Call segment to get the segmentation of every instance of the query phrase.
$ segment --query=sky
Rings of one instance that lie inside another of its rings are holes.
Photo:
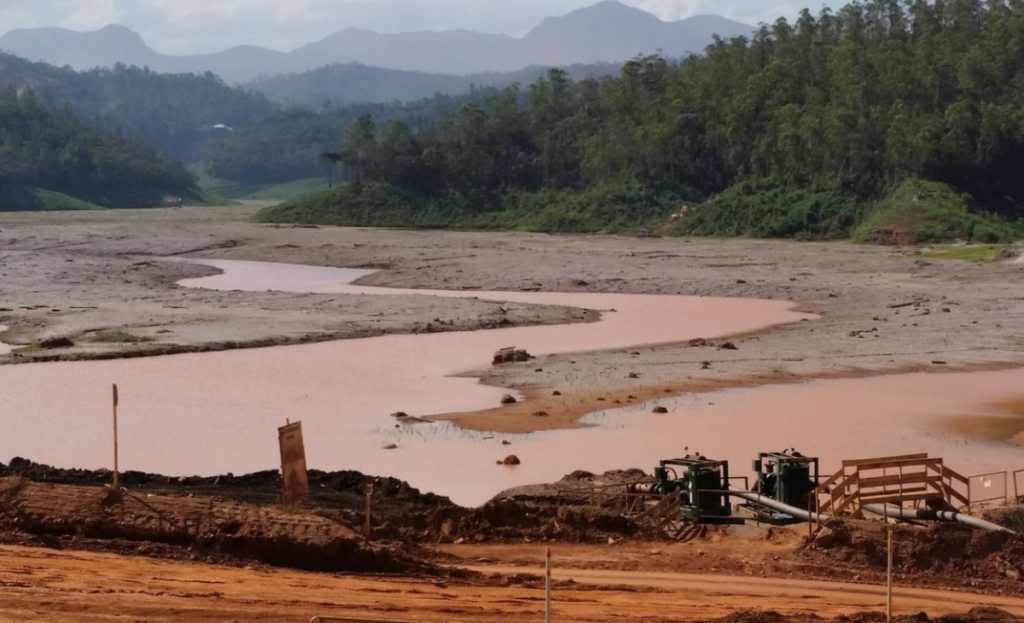
[[[75,30],[93,30],[116,22],[138,31],[153,48],[167,54],[207,53],[242,44],[256,44],[285,52],[348,27],[366,28],[383,32],[398,32],[462,28],[484,32],[521,35],[548,16],[559,15],[593,4],[598,0],[0,0],[0,33],[8,29],[58,26]],[[716,14],[754,25],[775,20],[779,15],[794,17],[803,4],[789,0],[622,0],[627,4],[641,8],[665,20],[675,20],[698,14]]]

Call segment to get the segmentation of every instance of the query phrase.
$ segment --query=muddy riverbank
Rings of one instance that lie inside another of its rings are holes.
[[[179,287],[177,281],[214,275],[212,268],[157,261],[165,256],[267,261],[376,270],[360,278],[361,285],[462,291],[673,294],[769,299],[821,315],[820,319],[724,340],[555,354],[523,364],[487,367],[490,350],[460,364],[466,373],[443,404],[415,391],[402,396],[365,395],[366,381],[341,385],[331,366],[361,361],[360,355],[327,361],[290,383],[281,379],[329,352],[316,345],[272,350],[270,357],[234,357],[227,353],[173,357],[89,364],[62,363],[25,366],[5,379],[5,418],[31,410],[45,436],[18,429],[2,451],[69,465],[98,467],[106,463],[105,428],[109,383],[118,381],[136,419],[126,416],[126,461],[139,468],[176,473],[195,468],[191,456],[205,456],[204,473],[272,468],[276,440],[266,434],[287,417],[306,420],[314,431],[310,449],[314,467],[390,473],[473,504],[508,486],[549,480],[553,473],[649,464],[693,444],[706,454],[746,461],[750,452],[771,449],[738,442],[717,450],[718,395],[689,392],[815,378],[868,377],[904,372],[1014,368],[1024,364],[1024,265],[938,261],[908,251],[840,244],[737,240],[696,241],[598,236],[560,237],[511,233],[433,232],[270,227],[247,223],[251,207],[74,214],[0,214],[0,322],[12,327],[3,338],[21,348],[18,359],[126,356],[329,340],[342,337],[590,321],[594,315],[574,308],[507,301],[391,294],[210,291]],[[839,461],[850,444],[872,451],[838,424],[859,421],[857,389],[838,411],[827,401],[782,426],[755,407],[762,398],[753,388],[736,400],[744,439],[786,447],[797,442],[769,435],[789,431],[839,443],[808,443],[803,449]],[[881,411],[899,431],[885,439],[949,455],[985,422],[975,418],[957,435],[936,426],[960,417],[994,417],[972,390],[942,404],[905,395]],[[434,414],[447,410],[477,411],[506,391],[529,400],[499,411],[457,416],[460,424],[396,425],[386,413]],[[695,417],[693,421],[649,422],[630,446],[624,423],[658,405]],[[581,414],[618,407],[627,413],[594,416],[585,444],[572,433],[512,435],[575,425]],[[998,469],[1016,468],[1012,447],[997,444],[976,450]],[[648,328],[654,343],[688,320],[667,315]],[[72,339],[75,347],[52,351],[34,346],[42,339]],[[520,468],[495,468],[494,462],[512,451],[525,458]],[[63,379],[61,396],[31,388],[53,386],[54,374]],[[685,392],[682,408],[654,400]],[[996,388],[1006,394],[1016,382],[1011,369]],[[413,363],[433,362],[440,348],[427,349]],[[453,479],[468,463],[487,470]],[[208,366],[233,372],[228,376],[204,373]],[[576,448],[570,457],[557,450],[559,445]],[[179,462],[152,464],[169,456]]]

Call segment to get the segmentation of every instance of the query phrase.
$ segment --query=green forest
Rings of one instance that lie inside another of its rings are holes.
[[[558,69],[525,88],[507,87],[418,128],[400,119],[385,121],[365,113],[354,121],[322,159],[326,166],[341,166],[349,183],[263,212],[262,220],[433,227],[502,227],[549,231],[595,231],[663,227],[670,222],[679,234],[807,237],[907,243],[957,238],[990,242],[1018,238],[1024,198],[1024,80],[1024,3],[1019,0],[872,0],[764,26],[752,37],[716,41],[704,54],[673,63],[657,57],[636,58],[616,76],[572,81]]]
[[[118,66],[81,72],[26,60],[0,52],[0,88],[30,88],[53,109],[67,107],[90,125],[144,140],[159,149],[162,154],[188,164],[198,163],[203,157],[207,144],[213,139],[228,136],[233,128],[250,125],[268,116],[274,109],[264,96],[228,86],[214,74],[157,74],[145,68]]]
[[[204,155],[203,166],[213,177],[238,182],[246,185],[286,183],[300,179],[327,175],[319,156],[336,149],[347,128],[361,117],[368,116],[381,122],[400,120],[413,129],[426,128],[437,120],[446,118],[457,112],[462,104],[469,101],[483,101],[492,90],[474,90],[467,94],[457,96],[439,95],[410,103],[335,105],[327,103],[321,108],[297,107],[283,108],[246,127],[236,129],[228,136],[211,142]]]
[[[159,204],[166,193],[173,192],[185,199],[199,200],[194,176],[182,165],[162,159],[155,150],[139,139],[125,139],[116,134],[101,131],[87,125],[67,109],[57,111],[44,105],[33,91],[0,90],[0,205],[5,209],[74,209],[104,207],[138,207]]]

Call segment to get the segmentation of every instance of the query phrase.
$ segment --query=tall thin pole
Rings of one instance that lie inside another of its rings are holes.
[[[371,509],[373,486],[373,482],[367,484],[366,490],[365,509],[365,538],[367,542],[370,542],[372,533],[371,514]]]
[[[545,623],[552,623],[552,603],[551,580],[551,552],[550,548],[546,548],[545,559],[546,572],[545,585]]]
[[[888,553],[887,576],[887,622],[891,623],[892,619],[893,599],[893,531],[891,527],[888,530]]]
[[[118,389],[115,383],[112,390],[113,408],[113,430],[114,452],[113,485],[114,490],[119,490],[119,458],[118,435],[118,406],[119,402]]]

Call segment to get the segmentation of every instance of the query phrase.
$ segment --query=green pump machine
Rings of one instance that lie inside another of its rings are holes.
[[[814,492],[819,481],[819,458],[805,456],[794,449],[788,449],[782,452],[762,452],[753,463],[753,470],[758,477],[753,490],[763,496],[802,510],[807,510],[814,501]],[[787,514],[762,508],[748,503],[740,509],[748,514],[757,514],[762,520],[773,523],[787,523],[798,521]]]
[[[728,496],[720,492],[727,490],[729,481],[728,462],[711,460],[699,455],[695,455],[682,458],[662,460],[655,470],[655,483],[645,486],[649,493],[657,495],[669,495],[679,492],[682,518],[697,521],[710,518],[722,518],[731,516],[731,508]]]

